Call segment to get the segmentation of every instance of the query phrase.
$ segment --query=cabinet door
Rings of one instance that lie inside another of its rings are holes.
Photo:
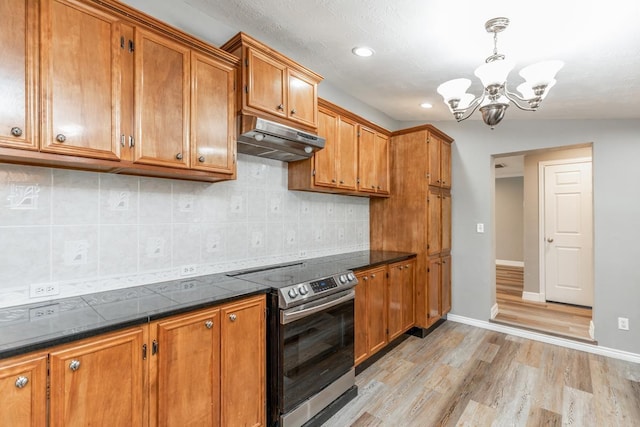
[[[41,150],[56,153],[116,160],[119,140],[116,114],[121,100],[118,61],[120,53],[120,39],[118,19],[91,6],[74,1],[56,0],[43,0],[41,4],[41,43],[42,127]]]
[[[0,105],[0,146],[37,150],[36,122],[37,58],[37,2],[33,0],[10,1],[4,1],[0,3],[0,35],[2,66],[2,78],[0,78],[0,91],[2,98]]]
[[[355,191],[357,188],[358,158],[357,148],[358,144],[357,129],[357,124],[351,120],[341,117],[339,121],[338,136],[338,147],[336,150],[336,171],[338,178],[338,187],[341,188]]]
[[[428,138],[429,156],[429,163],[428,161],[429,168],[428,172],[429,176],[429,185],[440,186],[441,184],[441,171],[440,173],[441,157],[440,151],[441,145],[441,140],[437,137],[432,134],[430,134]]]
[[[317,84],[303,74],[293,70],[287,69],[288,87],[288,117],[292,120],[316,128],[317,126]]]
[[[451,188],[451,144],[441,140],[440,151],[440,158],[441,156],[440,168],[441,184],[443,188]]]
[[[221,374],[222,378],[221,387],[222,402],[221,407],[221,426],[262,426],[266,424],[265,391],[266,387],[265,372],[266,363],[265,348],[266,342],[265,297],[261,296],[221,307]]]
[[[388,304],[387,299],[386,266],[375,269],[369,270],[369,279],[365,281],[368,287],[367,294],[368,298],[369,334],[369,355],[373,354],[384,347],[388,343],[387,336],[387,308]]]
[[[0,362],[0,426],[13,427],[46,427],[47,373],[47,358],[46,354],[7,359]]]
[[[429,259],[428,270],[427,297],[427,317],[429,323],[433,322],[441,317],[440,304],[440,298],[441,282],[440,278],[441,272],[441,259],[439,258]]]
[[[451,196],[448,190],[443,190],[442,194],[441,203],[441,214],[440,218],[441,230],[441,249],[442,253],[451,251]]]
[[[146,327],[132,329],[75,343],[50,353],[50,425],[64,427],[97,425],[108,426],[141,426],[143,422],[143,372],[144,368],[142,347],[145,340]]]
[[[215,309],[182,316],[152,324],[151,331],[152,348],[157,348],[158,352],[152,351],[150,375],[151,381],[150,398],[151,426],[209,426],[218,425],[220,421],[220,327],[219,310]]]
[[[376,133],[375,138],[375,155],[376,191],[378,193],[385,194],[389,194],[389,141],[387,136]]]
[[[235,105],[234,90],[235,68],[222,64],[209,57],[196,53],[192,53],[191,68],[191,135],[191,168],[230,174],[234,173],[234,151],[235,131],[234,127]]]
[[[375,146],[375,132],[360,125],[359,133],[358,148],[358,190],[365,192],[376,192],[376,174],[375,169],[376,165]]]
[[[402,286],[403,284],[402,315],[402,328],[403,332],[408,330],[415,325],[415,309],[414,302],[415,284],[416,260],[414,259],[408,261],[404,261],[403,277]]]
[[[447,256],[442,258],[441,272],[441,315],[448,313],[451,309],[451,256]]]
[[[314,181],[315,185],[331,187],[335,187],[337,184],[336,167],[336,150],[338,146],[338,124],[339,120],[338,115],[325,109],[320,109],[318,115],[318,134],[326,139],[325,148],[314,153],[314,166],[315,172]]]
[[[441,219],[442,200],[440,190],[431,188],[430,187],[428,197],[428,212],[427,235],[427,252],[429,256],[439,254],[441,250],[441,224],[440,217]]]
[[[135,162],[155,165],[186,168],[189,164],[189,135],[190,51],[186,46],[146,30],[136,29],[135,44],[135,121],[136,130],[135,151]]]
[[[402,329],[403,325],[403,301],[404,297],[403,293],[404,287],[404,262],[395,263],[388,266],[389,277],[388,280],[388,328],[389,332],[388,336],[388,340],[391,341],[404,332]]]
[[[364,273],[356,273],[356,277],[359,283],[355,286],[355,302],[354,329],[355,333],[354,352],[355,365],[359,364],[367,358],[368,354],[368,312],[367,308],[368,304],[368,275]],[[366,281],[363,279],[367,277]]]
[[[286,69],[284,65],[255,50],[248,48],[247,58],[249,64],[248,68],[247,87],[247,106],[279,116],[283,117],[287,117],[287,105],[285,105],[287,95],[285,83],[286,81]]]

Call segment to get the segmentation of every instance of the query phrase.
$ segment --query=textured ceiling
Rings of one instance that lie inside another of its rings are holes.
[[[421,0],[161,0],[124,0],[152,14],[155,9],[171,15],[174,24],[219,46],[238,31],[246,32],[322,75],[335,87],[399,121],[424,121],[453,120],[436,89],[439,84],[452,78],[467,77],[473,81],[470,91],[479,94],[482,86],[472,73],[493,51],[492,35],[485,31],[484,22],[492,17],[504,16],[511,20],[511,26],[499,36],[498,50],[517,63],[508,84],[512,91],[522,81],[517,72],[530,63],[545,59],[562,59],[566,65],[557,75],[558,82],[537,112],[521,112],[512,106],[506,115],[523,119],[543,118],[580,119],[640,118],[640,2],[633,0],[596,1],[592,0],[540,0],[536,1],[492,0],[481,1]],[[366,44],[377,52],[372,58],[359,58],[351,54],[351,48]],[[426,111],[418,106],[423,102],[431,102],[435,108]]]

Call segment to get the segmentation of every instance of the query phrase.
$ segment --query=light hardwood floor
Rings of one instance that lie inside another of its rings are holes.
[[[325,423],[325,427],[399,426],[406,427],[459,426],[640,426],[640,365],[578,351],[448,321],[423,339],[411,336],[356,377],[359,395]]]
[[[498,323],[519,327],[558,336],[590,343],[596,342],[590,337],[589,331],[590,323],[593,311],[589,308],[579,307],[563,304],[544,302],[533,302],[522,299],[523,283],[523,268],[496,266],[496,299],[499,311],[497,316],[491,321]]]

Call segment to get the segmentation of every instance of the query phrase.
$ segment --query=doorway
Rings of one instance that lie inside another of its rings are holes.
[[[496,304],[493,309],[492,321],[593,343],[592,307],[587,307],[593,304],[593,226],[575,218],[592,219],[591,187],[576,196],[574,180],[591,183],[591,144],[495,156],[495,190]],[[551,288],[548,293],[546,283],[554,278],[554,287],[574,297],[578,288],[583,295],[591,296],[591,300],[558,298]],[[584,242],[578,251],[566,240],[580,233]],[[545,187],[551,187],[552,182],[557,183],[554,197],[544,198]],[[545,214],[544,205],[556,210],[552,221]],[[591,287],[585,285],[587,278],[591,280]],[[545,183],[545,168],[549,176]],[[580,257],[586,251],[590,256]],[[588,171],[582,171],[588,163]],[[547,267],[556,268],[551,272]],[[577,176],[576,167],[580,170]]]

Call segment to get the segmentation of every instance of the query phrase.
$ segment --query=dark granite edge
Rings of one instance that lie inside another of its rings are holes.
[[[395,255],[390,257],[375,261],[366,265],[360,266],[355,266],[350,268],[355,271],[359,271],[364,270],[382,265],[391,264],[397,262],[415,258],[418,256],[414,253],[396,253]]]

